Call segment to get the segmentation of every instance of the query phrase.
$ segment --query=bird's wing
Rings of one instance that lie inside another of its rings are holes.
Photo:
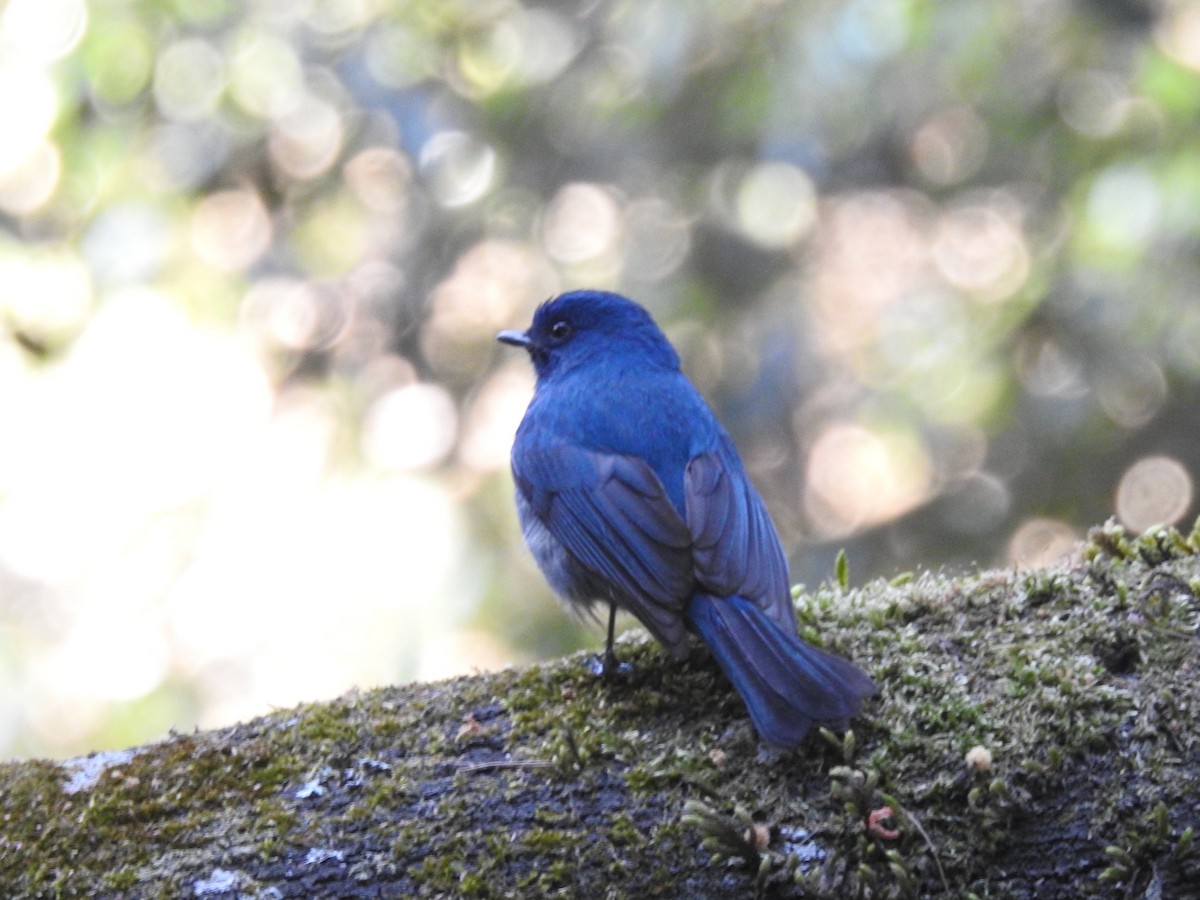
[[[635,457],[601,453],[558,442],[514,455],[514,474],[517,485],[538,519],[581,565],[615,590],[617,596],[596,599],[617,599],[659,638],[672,647],[683,637],[681,613],[694,587],[690,533],[649,464]]]
[[[693,458],[686,468],[684,487],[687,525],[693,540],[692,551],[697,581],[709,592],[717,596],[739,595],[751,601],[788,632],[796,633],[796,622],[788,588],[786,560],[776,532],[763,503],[738,461],[737,454],[728,438],[722,435],[715,448]]]

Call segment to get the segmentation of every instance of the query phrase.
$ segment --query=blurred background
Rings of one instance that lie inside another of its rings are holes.
[[[820,583],[844,546],[855,582],[921,567],[1027,566],[1053,559],[1111,514],[1133,529],[1191,521],[1200,448],[1200,2],[1013,0],[592,0],[539,5],[501,0],[7,0],[0,24],[0,757],[70,754],[138,742],[363,687],[496,667],[602,644],[602,629],[561,613],[519,539],[506,456],[533,382],[525,354],[493,343],[498,328],[525,327],[538,301],[582,285],[624,291],[652,310],[734,436],[782,531],[795,582]]]

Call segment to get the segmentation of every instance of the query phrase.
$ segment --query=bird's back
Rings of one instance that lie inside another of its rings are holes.
[[[678,370],[640,368],[610,364],[577,369],[539,386],[515,439],[514,458],[529,450],[545,449],[559,441],[597,453],[635,457],[646,462],[662,484],[679,517],[685,517],[684,476],[689,460],[716,447],[726,436],[702,397]]]
[[[786,560],[764,504],[748,478],[732,442],[694,386],[676,369],[620,366],[609,358],[603,366],[580,367],[540,383],[514,444],[514,471],[530,511],[548,513],[556,488],[582,487],[596,497],[617,496],[616,487],[590,483],[591,463],[581,463],[578,453],[631,458],[645,463],[658,482],[642,486],[644,524],[652,520],[660,537],[682,531],[690,547],[685,557],[679,556],[673,539],[659,544],[626,534],[626,549],[607,552],[624,553],[636,545],[646,557],[661,551],[661,563],[675,573],[672,582],[721,595],[739,593],[786,630],[795,633],[795,618],[787,583]],[[653,499],[659,484],[670,504],[669,511]],[[553,471],[561,481],[551,486],[547,473]],[[547,515],[545,524],[554,531],[554,516]],[[682,609],[687,595],[674,598]],[[589,472],[576,482],[574,472]],[[526,479],[536,465],[539,474]]]

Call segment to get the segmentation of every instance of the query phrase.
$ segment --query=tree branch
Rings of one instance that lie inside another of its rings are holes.
[[[562,896],[600,897],[859,896],[1197,896],[1200,856],[1192,840],[1200,782],[1200,645],[1200,533],[1159,532],[1133,540],[1112,524],[1094,530],[1074,563],[1053,570],[991,571],[954,578],[928,573],[849,590],[835,583],[798,598],[802,629],[864,665],[882,689],[847,735],[816,734],[796,753],[769,752],[758,746],[741,704],[700,647],[678,664],[644,639],[625,640],[619,650],[633,672],[617,683],[595,678],[583,654],[527,669],[372,691],[278,713],[238,726],[69,762],[30,761],[0,765],[0,893],[7,897],[199,897]]]

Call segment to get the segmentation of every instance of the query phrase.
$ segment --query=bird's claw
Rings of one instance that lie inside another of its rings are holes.
[[[590,672],[596,677],[609,681],[621,681],[629,677],[633,670],[631,663],[619,661],[615,654],[606,652],[589,659],[587,666]]]

